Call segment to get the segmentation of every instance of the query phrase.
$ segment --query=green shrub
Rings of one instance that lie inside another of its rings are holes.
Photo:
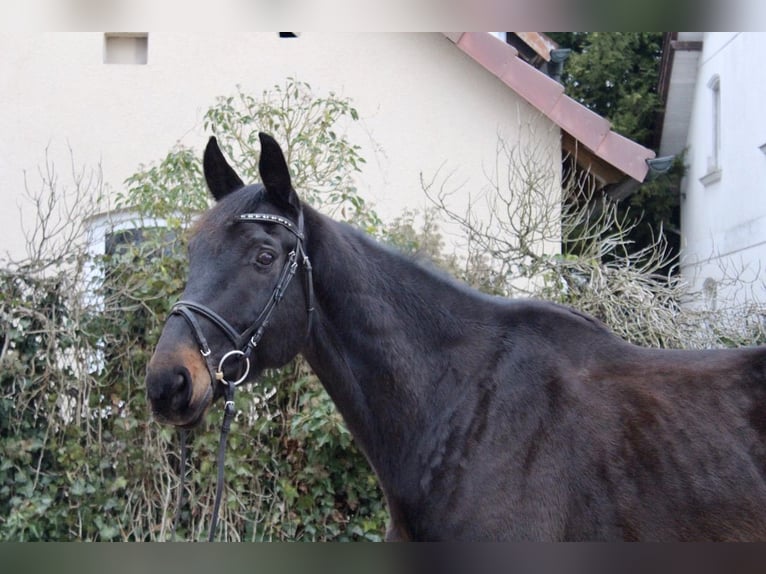
[[[112,232],[113,249],[104,255],[87,259],[83,243],[73,236],[48,250],[38,249],[25,264],[3,269],[0,310],[3,327],[0,411],[0,540],[141,540],[204,539],[212,511],[220,411],[214,408],[207,423],[191,433],[189,469],[178,524],[172,533],[180,471],[177,433],[150,420],[142,377],[169,309],[182,290],[186,272],[185,248],[188,227],[209,202],[197,152],[178,146],[156,165],[144,166],[126,181],[126,189],[117,195],[114,213],[132,218],[141,232]],[[375,477],[318,380],[300,358],[283,369],[267,373],[258,385],[238,393],[225,470],[226,492],[220,515],[219,538],[232,540],[381,540],[387,515]],[[340,135],[342,123],[359,117],[348,101],[335,96],[317,97],[307,84],[290,80],[264,93],[259,101],[241,92],[218,100],[206,115],[206,127],[216,134],[245,179],[256,180],[257,153],[249,147],[261,129],[277,134],[299,175],[296,184],[312,203],[374,230],[380,220],[357,194],[352,177],[364,162],[357,148]],[[47,213],[38,213],[40,225],[56,213],[56,188],[35,203],[49,206]],[[93,189],[81,188],[80,202],[84,208]],[[74,252],[79,266],[70,265]]]

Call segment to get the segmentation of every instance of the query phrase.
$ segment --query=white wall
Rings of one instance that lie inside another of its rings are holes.
[[[359,180],[359,188],[386,219],[397,215],[404,207],[419,208],[426,204],[418,183],[421,170],[428,178],[439,170],[454,172],[452,181],[463,186],[455,201],[463,202],[486,186],[485,171],[492,168],[498,132],[521,145],[541,146],[557,170],[560,152],[558,128],[540,116],[509,89],[462,53],[440,34],[302,34],[298,39],[280,39],[276,33],[149,34],[147,65],[109,65],[103,63],[103,33],[31,34],[1,33],[0,38],[0,125],[0,194],[7,208],[0,211],[0,227],[3,239],[0,251],[19,255],[22,246],[18,205],[23,188],[25,170],[34,188],[46,147],[65,183],[70,145],[77,165],[101,166],[108,189],[113,193],[140,164],[158,160],[178,141],[202,150],[208,134],[204,133],[201,117],[217,96],[234,93],[236,85],[256,95],[291,76],[310,83],[317,93],[335,92],[352,99],[362,118],[351,135],[369,162]],[[28,208],[23,217],[33,217]]]
[[[682,272],[695,288],[702,290],[704,284],[708,303],[720,303],[725,296],[736,297],[739,301],[756,298],[766,301],[764,282],[766,278],[766,155],[759,147],[766,144],[766,66],[762,58],[766,51],[766,33],[706,33],[700,59],[688,140],[688,172],[682,188],[682,219],[683,241]],[[708,84],[716,75],[720,79],[721,111],[720,179],[704,177],[708,174],[708,157],[712,155],[713,136],[712,91]],[[727,287],[725,277],[737,274],[741,280],[736,287]]]

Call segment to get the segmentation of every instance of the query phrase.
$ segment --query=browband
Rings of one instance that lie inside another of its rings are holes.
[[[303,225],[303,214],[301,210],[299,217],[298,227],[288,219],[278,215],[258,213],[246,213],[237,217],[238,220],[246,222],[257,222],[276,223],[281,225],[287,229],[296,236],[300,240],[304,240],[304,235],[302,231]]]

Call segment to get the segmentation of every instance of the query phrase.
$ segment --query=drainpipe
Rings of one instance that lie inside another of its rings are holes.
[[[567,60],[571,53],[571,49],[562,48],[558,49],[554,49],[550,51],[550,61],[548,67],[548,75],[557,82],[561,84],[561,74],[562,76],[564,62]]]

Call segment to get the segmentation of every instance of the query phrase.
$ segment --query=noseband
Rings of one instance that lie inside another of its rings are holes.
[[[241,222],[280,224],[298,238],[295,247],[289,254],[273,290],[270,298],[253,324],[244,331],[240,333],[226,320],[206,305],[183,299],[172,306],[168,319],[177,314],[187,322],[197,343],[210,375],[211,386],[214,392],[217,381],[224,386],[225,402],[218,457],[218,475],[214,507],[209,534],[209,542],[214,539],[222,491],[225,445],[234,411],[234,392],[236,387],[247,379],[250,371],[250,357],[258,345],[277,307],[296,272],[300,261],[304,270],[306,306],[308,316],[307,335],[310,331],[314,308],[313,280],[311,263],[304,247],[304,216],[300,210],[297,225],[288,219],[279,215],[256,213],[245,213],[236,218]],[[232,344],[232,349],[222,355],[216,368],[213,362],[211,349],[199,323],[198,316],[202,316],[217,327]],[[181,431],[181,478],[174,529],[180,512],[186,463],[186,431]],[[239,378],[233,381],[225,380],[224,366],[228,360],[238,357],[245,368],[239,371]]]

